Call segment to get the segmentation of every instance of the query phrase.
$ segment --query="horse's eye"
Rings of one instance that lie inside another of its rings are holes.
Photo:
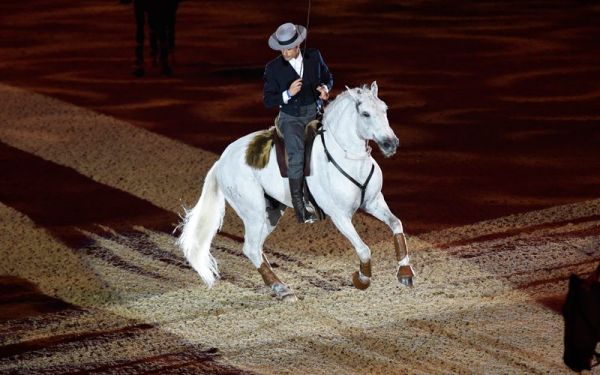
[[[367,112],[363,112],[360,114],[364,117],[369,118],[370,116],[371,115]]]

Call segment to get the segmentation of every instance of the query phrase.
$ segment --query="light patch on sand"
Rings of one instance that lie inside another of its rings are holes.
[[[0,275],[18,276],[34,282],[43,293],[80,306],[100,305],[109,298],[111,291],[105,287],[104,281],[89,266],[85,258],[56,239],[46,231],[38,227],[26,216],[15,210],[0,203],[0,264]]]
[[[0,141],[14,147],[34,154],[61,165],[69,167],[98,182],[128,192],[170,211],[179,212],[183,202],[195,202],[204,175],[216,159],[215,155],[146,131],[141,130],[125,122],[68,104],[58,100],[0,84],[0,111],[5,119],[0,127]]]

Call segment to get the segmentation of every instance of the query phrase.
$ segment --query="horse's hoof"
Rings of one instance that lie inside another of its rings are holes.
[[[414,286],[413,285],[413,282],[414,272],[411,266],[409,265],[403,265],[405,266],[400,266],[397,272],[397,277],[400,284],[410,287]]]
[[[408,287],[413,287],[413,279],[412,277],[408,278],[409,277],[405,278],[400,278],[398,279],[400,284],[401,284]]]
[[[370,285],[370,279],[364,276],[361,279],[361,276],[358,271],[355,271],[352,275],[352,280],[353,284],[356,288],[360,290],[364,290],[368,288]]]
[[[281,300],[284,302],[290,303],[294,303],[298,302],[298,299],[295,294],[291,293],[293,294],[289,294],[282,297]]]
[[[298,300],[294,293],[290,287],[282,283],[276,283],[272,285],[272,289],[277,299],[287,302],[297,302]]]

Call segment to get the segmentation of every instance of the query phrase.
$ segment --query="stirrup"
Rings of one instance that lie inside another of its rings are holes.
[[[296,217],[299,223],[307,224],[311,224],[317,221],[318,219],[317,215],[309,211],[308,211],[305,206],[302,213],[298,214],[299,213],[295,211]]]
[[[319,220],[318,219],[315,214],[309,213],[309,215],[304,217],[304,223],[306,224],[310,224],[314,223]]]

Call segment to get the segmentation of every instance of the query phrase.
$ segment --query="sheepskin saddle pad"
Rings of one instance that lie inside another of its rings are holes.
[[[277,117],[272,127],[266,130],[259,132],[250,142],[246,150],[245,158],[248,165],[256,169],[262,169],[266,167],[269,162],[270,156],[271,148],[275,147],[277,160],[280,172],[282,177],[288,177],[287,170],[287,154],[283,138],[278,126],[278,122],[279,118]],[[318,120],[314,120],[306,126],[305,137],[305,151],[304,176],[310,176],[310,157],[313,143],[321,124]]]

